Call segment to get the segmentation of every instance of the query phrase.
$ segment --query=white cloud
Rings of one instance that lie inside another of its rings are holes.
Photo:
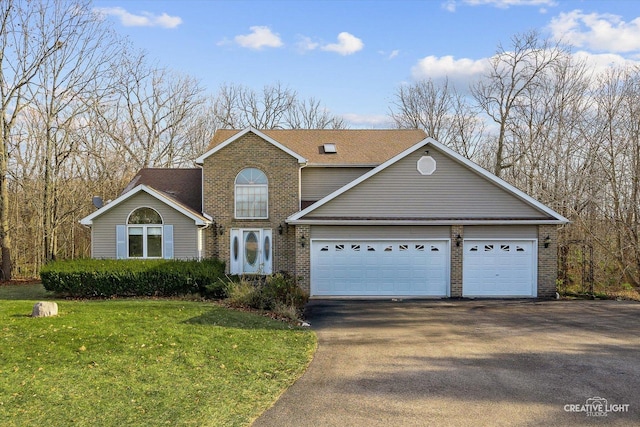
[[[393,127],[393,121],[388,115],[378,114],[374,114],[366,115],[351,113],[343,114],[341,116],[348,124],[350,128],[363,128],[367,129],[374,128],[389,128]]]
[[[629,59],[617,54],[611,53],[599,54],[595,54],[584,51],[578,51],[573,54],[574,58],[579,61],[583,60],[589,69],[596,74],[600,73],[608,69],[621,67],[622,68],[629,66],[640,66],[640,61]]]
[[[319,43],[318,42],[314,42],[310,37],[302,36],[298,36],[298,40],[295,46],[296,46],[297,50],[301,52],[311,51],[314,50],[319,47]]]
[[[449,12],[455,12],[457,7],[457,4],[455,0],[448,0],[445,2],[441,4],[442,8]]]
[[[251,33],[246,35],[237,35],[234,39],[237,44],[243,47],[258,50],[267,47],[281,47],[283,43],[278,34],[273,33],[269,27],[265,26],[250,26]]]
[[[118,18],[123,26],[134,27],[158,27],[171,29],[179,26],[183,22],[181,18],[177,16],[171,16],[165,13],[158,15],[148,12],[142,12],[138,15],[133,14],[120,7],[111,7],[109,8],[95,8],[94,11],[95,12],[102,16],[114,16]]]
[[[378,54],[384,57],[386,57],[387,60],[391,60],[395,58],[400,54],[400,50],[394,50],[390,52],[384,51],[385,50],[380,50],[379,49]]]
[[[628,22],[623,21],[620,16],[609,14],[600,14],[594,13],[586,14],[579,10],[575,10],[567,13],[563,13],[552,19],[549,27],[555,39],[575,46],[599,51],[618,52],[624,53],[640,51],[640,17]]]
[[[363,49],[364,45],[362,40],[347,32],[342,32],[337,36],[338,43],[324,45],[321,49],[327,51],[336,52],[343,56],[350,55],[359,51]]]
[[[452,80],[456,80],[461,79],[466,80],[480,75],[488,69],[488,59],[473,60],[466,58],[456,59],[452,56],[446,56],[440,57],[432,56],[428,56],[418,61],[418,62],[412,69],[412,77],[417,80],[432,78],[437,79],[447,77]]]

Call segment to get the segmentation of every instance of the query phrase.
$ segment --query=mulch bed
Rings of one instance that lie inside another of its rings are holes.
[[[38,279],[12,279],[14,280],[5,281],[1,281],[0,279],[0,286],[8,286],[25,285],[38,284],[42,282]]]

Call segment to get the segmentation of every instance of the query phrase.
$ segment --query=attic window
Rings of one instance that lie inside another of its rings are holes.
[[[324,144],[323,145],[323,152],[326,154],[333,154],[337,153],[336,143],[326,143]]]
[[[423,156],[418,160],[417,164],[417,168],[418,172],[422,175],[429,175],[433,174],[436,170],[436,162],[434,158],[427,155],[428,156]]]

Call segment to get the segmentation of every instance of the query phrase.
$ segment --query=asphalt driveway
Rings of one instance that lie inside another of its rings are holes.
[[[407,300],[403,301],[312,301],[308,307],[308,317],[319,338],[319,348],[308,370],[254,425],[264,426],[500,426],[640,425],[640,303],[612,301],[426,301]]]

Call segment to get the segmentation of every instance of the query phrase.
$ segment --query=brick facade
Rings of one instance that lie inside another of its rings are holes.
[[[463,261],[463,245],[457,246],[456,243],[458,235],[462,238],[464,238],[464,230],[462,225],[453,225],[451,228],[451,254],[450,277],[450,296],[453,298],[457,298],[462,297],[462,283]]]
[[[556,225],[538,225],[538,298],[548,298],[555,297],[556,289],[556,282],[558,273],[557,258],[557,245],[558,229]],[[548,236],[548,247],[544,246]]]
[[[299,210],[299,165],[295,158],[256,135],[250,132],[206,158],[203,165],[203,209],[205,213],[211,215],[215,222],[215,227],[211,227],[205,237],[205,251],[207,256],[214,256],[226,262],[229,272],[230,244],[230,229],[235,228],[272,228],[273,262],[273,271],[295,272],[295,227],[287,227],[284,221],[289,216]],[[236,177],[241,170],[253,167],[264,172],[268,180],[268,219],[236,219],[234,187]],[[279,225],[282,225],[283,233],[279,234]]]
[[[309,294],[310,290],[310,225],[297,225],[295,231],[295,235],[296,239],[295,244],[296,268],[295,272],[297,281],[300,287]],[[304,235],[304,247],[302,243],[303,239],[301,239]]]

